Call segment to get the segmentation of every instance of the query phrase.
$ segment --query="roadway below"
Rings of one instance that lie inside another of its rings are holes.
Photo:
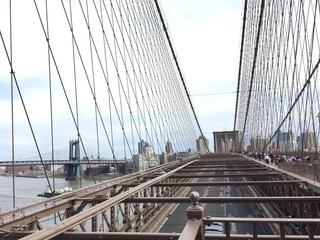
[[[217,217],[265,217],[257,204],[253,203],[202,203],[201,206],[204,207],[204,216]],[[185,196],[189,196],[192,191],[197,191],[203,197],[250,197],[252,196],[247,187],[243,186],[229,186],[204,186],[192,187]],[[168,216],[159,230],[160,233],[181,233],[188,219],[187,218],[186,210],[192,204],[184,203],[180,203]],[[251,225],[243,223],[231,223],[230,230],[230,234],[243,234],[252,233]],[[212,177],[210,178],[199,178],[197,182],[240,181],[240,177]],[[257,234],[272,234],[272,231],[268,224],[261,225],[257,225]]]

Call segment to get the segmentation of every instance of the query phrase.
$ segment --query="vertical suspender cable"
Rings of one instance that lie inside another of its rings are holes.
[[[10,7],[9,11],[10,17],[10,49],[11,69],[11,73],[10,71],[11,77],[11,132],[12,130],[11,135],[12,147],[11,145],[12,153],[12,169],[13,175],[12,173],[13,180],[13,184],[12,188],[13,192],[13,207],[14,209],[16,204],[15,201],[15,159],[14,161],[15,155],[15,150],[14,146],[15,142],[14,133],[14,103],[13,98],[14,90],[13,92],[14,75],[12,61],[13,61],[12,48],[13,48],[12,43],[12,1],[10,0]]]
[[[244,7],[244,11],[242,29],[242,34],[241,41],[239,66],[238,79],[237,85],[237,89],[236,94],[237,92],[236,103],[234,119],[234,127],[233,131],[235,132],[236,128],[237,117],[238,111],[238,104],[240,95],[239,94],[240,85],[241,75],[242,64],[243,52],[244,40],[246,23],[247,5],[248,0],[245,0]],[[240,145],[238,150],[242,149],[242,144],[240,141]]]
[[[53,116],[53,102],[52,85],[51,66],[51,60],[49,46],[50,37],[49,36],[49,25],[48,6],[48,1],[46,0],[45,4],[46,6],[46,21],[47,39],[46,37],[47,44],[47,48],[48,66],[48,70],[49,90],[49,102],[50,108],[49,106],[50,114],[50,122],[51,142],[51,156],[52,164],[53,170],[52,168],[53,173],[52,178],[52,184],[53,192],[55,192],[55,170],[54,172],[55,164],[54,145],[54,135]]]
[[[186,86],[183,75],[178,62],[172,43],[170,39],[169,33],[167,30],[165,22],[163,17],[161,11],[158,1],[159,0],[154,0],[159,16],[165,33],[170,49],[176,66],[183,86],[193,114],[199,130],[201,134],[201,136],[204,136],[201,128],[191,100],[190,95]],[[207,145],[206,147],[209,149]]]
[[[86,1],[87,19],[87,28],[89,33],[88,36],[89,40],[90,58],[91,65],[92,79],[92,85],[94,102],[96,103],[96,102],[97,100],[96,85],[94,64],[93,55],[92,45],[91,32],[90,20],[89,11],[88,1]],[[100,147],[99,134],[98,115],[98,108],[97,104],[95,104],[95,119],[96,134],[97,154],[97,158],[100,159]],[[100,183],[101,181],[101,175],[100,162],[99,164],[99,169]],[[94,173],[90,174],[94,177]],[[90,170],[91,171],[92,171],[91,167]]]
[[[78,143],[80,141],[79,132],[80,124],[79,119],[79,115],[78,96],[78,86],[76,66],[75,49],[75,44],[73,36],[73,16],[72,5],[71,0],[69,0],[69,4],[70,22],[70,27],[72,34],[71,33],[72,49],[72,53],[73,67],[74,83],[75,101],[75,107],[76,105],[75,114],[75,118],[76,126],[78,126],[78,134],[77,139]],[[80,175],[80,179],[79,183],[81,189],[82,187],[82,179]]]
[[[251,74],[250,85],[249,94],[246,109],[245,119],[240,143],[242,143],[245,134],[247,118],[248,118],[250,102],[254,76],[256,64],[257,57],[259,45],[260,34],[262,23],[263,16],[264,10],[264,5],[265,1],[263,0],[261,1],[260,12],[260,13],[258,29],[255,46],[253,64]]]

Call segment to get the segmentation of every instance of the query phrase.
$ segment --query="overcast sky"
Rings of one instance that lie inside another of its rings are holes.
[[[232,130],[233,126],[235,107],[236,88],[238,72],[242,10],[243,1],[237,0],[161,0],[161,5],[169,30],[173,44],[203,132],[210,142],[210,149],[213,150],[213,144],[212,131]],[[13,62],[14,70],[20,86],[36,136],[39,140],[41,150],[50,150],[48,143],[50,139],[50,124],[49,117],[48,96],[48,81],[42,81],[48,77],[48,64],[45,38],[34,6],[32,1],[16,2],[12,5],[14,10],[13,21],[14,28],[13,35]],[[54,57],[58,60],[59,70],[63,77],[70,98],[74,100],[72,82],[65,79],[73,79],[70,74],[71,60],[65,56],[72,56],[71,49],[57,48],[55,46],[65,46],[70,44],[70,31],[67,26],[60,1],[51,1],[50,22],[50,42],[54,49]],[[0,118],[0,145],[2,149],[10,149],[11,139],[10,69],[2,43],[0,53],[0,103],[1,115],[6,117]],[[66,140],[76,137],[75,128],[70,126],[72,122],[68,107],[58,79],[56,71],[52,71],[52,76],[57,79],[53,82],[54,94],[54,124],[63,130],[62,135],[55,134],[55,144],[67,146]],[[23,146],[21,155],[35,154],[35,147],[28,147],[33,141],[16,89],[14,95],[14,102],[15,141],[17,145]],[[8,51],[9,44],[8,1],[0,2],[0,27]],[[87,105],[92,111],[88,116],[94,115],[94,107],[91,94],[88,87],[82,87],[78,82],[78,87],[81,91],[81,109],[87,109]],[[86,26],[79,17],[77,23],[78,45],[83,41],[88,41]],[[88,136],[87,142],[94,141],[95,137],[85,132],[95,133],[94,124],[87,124],[86,117],[82,122],[81,126],[86,126],[86,129],[81,129],[82,136]],[[44,1],[37,1],[43,18],[45,11]],[[10,151],[6,151],[6,155],[0,159],[10,158]],[[71,101],[72,108],[76,105]],[[15,150],[19,152],[20,147]],[[22,16],[27,14],[27,18]]]
[[[216,131],[233,130],[237,81],[243,8],[243,1],[237,0],[203,0],[199,1],[195,0],[160,0],[162,9],[167,22],[172,41],[189,90],[191,95],[194,106],[204,134],[209,139],[210,147],[213,151],[213,139],[212,132]]]

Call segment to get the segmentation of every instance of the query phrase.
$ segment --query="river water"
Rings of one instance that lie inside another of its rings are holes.
[[[46,178],[35,178],[15,177],[15,206],[17,207],[36,201],[43,199],[42,197],[38,197],[37,195],[43,193],[47,189],[48,183]],[[13,176],[0,176],[0,212],[6,210],[13,208]],[[66,181],[61,178],[56,178],[55,183],[56,189],[59,189],[67,187],[70,188],[70,187],[74,190],[78,189],[82,186],[83,187],[93,185],[95,182],[87,180],[82,180],[80,186],[80,181]],[[52,187],[52,179],[50,179],[51,185]]]

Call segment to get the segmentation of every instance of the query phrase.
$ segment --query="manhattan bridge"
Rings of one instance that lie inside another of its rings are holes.
[[[0,159],[6,159],[13,170],[12,180],[13,208],[0,211],[0,239],[182,239],[320,239],[320,206],[319,149],[320,111],[319,87],[317,79],[320,60],[320,41],[318,31],[320,27],[320,3],[316,0],[297,1],[291,0],[244,0],[241,27],[239,64],[233,129],[227,132],[218,132],[214,135],[215,153],[189,151],[196,148],[196,139],[204,136],[181,69],[160,1],[129,0],[29,1],[3,0],[0,4],[0,113]],[[76,172],[81,164],[94,164],[123,164],[127,167],[119,176],[96,183],[92,173],[93,184],[70,192],[56,194],[55,173],[49,176],[45,166],[63,164]],[[37,153],[32,159],[43,165],[46,183],[53,196],[19,206],[15,204],[14,169],[24,162],[14,161],[20,152]],[[57,149],[70,139],[69,160],[57,156]],[[94,151],[98,159],[91,159],[90,153]],[[170,158],[174,148],[175,159]],[[111,156],[107,160],[101,156]]]

